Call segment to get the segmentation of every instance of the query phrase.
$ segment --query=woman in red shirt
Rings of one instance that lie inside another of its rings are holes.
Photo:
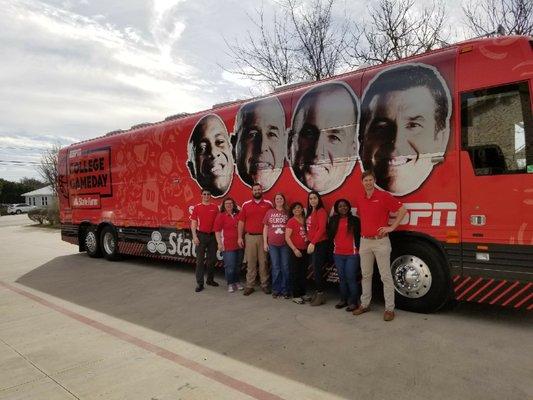
[[[340,302],[334,306],[338,309],[346,307],[346,311],[350,312],[357,308],[360,296],[359,287],[356,280],[360,270],[359,248],[360,236],[360,220],[352,214],[350,203],[344,199],[338,199],[334,205],[334,214],[330,219],[328,226],[328,237],[333,241],[334,247],[333,253],[339,279],[339,284],[341,296]]]
[[[285,197],[282,193],[277,193],[274,199],[275,207],[267,211],[263,220],[264,227],[263,232],[264,250],[270,254],[271,268],[272,295],[274,299],[282,295],[285,299],[290,299],[289,278],[289,249],[286,244],[285,235],[285,229],[289,217]]]
[[[220,207],[220,212],[215,219],[214,228],[219,251],[222,252],[225,271],[225,275],[228,286],[228,292],[232,293],[236,290],[243,290],[243,287],[239,280],[240,270],[243,257],[243,251],[238,245],[238,233],[237,229],[238,223],[238,209],[235,202],[232,198],[225,198]]]
[[[306,251],[308,243],[306,232],[306,224],[303,205],[298,202],[294,202],[290,208],[290,218],[287,223],[285,231],[285,240],[290,249],[290,280],[292,284],[292,289],[293,301],[298,304],[304,304],[304,297],[306,294],[306,279],[308,267],[308,257]]]
[[[323,269],[328,257],[328,249],[329,245],[326,231],[327,227],[327,213],[324,207],[320,194],[316,191],[311,191],[308,195],[307,220],[306,220],[309,243],[307,253],[311,255],[311,260],[314,270],[314,276],[316,288],[316,292],[313,297],[310,304],[313,306],[318,306],[326,303],[326,299],[324,291],[325,286],[323,276]]]

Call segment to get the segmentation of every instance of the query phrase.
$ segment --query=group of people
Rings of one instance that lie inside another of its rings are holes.
[[[207,265],[207,285],[220,286],[213,278],[217,248],[222,253],[228,292],[242,290],[245,296],[251,295],[255,290],[256,279],[258,274],[262,291],[276,298],[283,297],[299,304],[309,303],[313,306],[319,306],[326,303],[324,275],[324,269],[332,251],[334,263],[338,274],[341,299],[334,307],[360,315],[369,310],[372,293],[372,279],[374,264],[376,260],[383,285],[385,304],[384,321],[394,320],[394,287],[390,267],[391,244],[388,236],[400,223],[406,212],[405,206],[390,194],[375,187],[376,179],[373,171],[365,171],[362,175],[363,195],[352,199],[358,215],[352,214],[352,203],[347,199],[336,199],[330,216],[325,209],[320,193],[316,191],[309,192],[306,206],[299,201],[288,205],[284,193],[276,193],[273,203],[263,198],[263,188],[259,183],[252,184],[252,199],[245,201],[239,209],[235,201],[229,197],[224,198],[220,208],[211,202],[211,192],[205,188],[202,192],[202,201],[193,207],[191,215],[191,231],[197,254],[196,271],[196,292],[204,291],[204,279]],[[312,296],[307,293],[307,272],[310,264],[313,268],[315,291]],[[240,267],[245,256],[247,269],[245,286],[240,283]],[[395,219],[389,221],[389,213],[396,213]],[[361,270],[361,292],[357,281]],[[270,269],[267,261],[267,252],[270,258]]]

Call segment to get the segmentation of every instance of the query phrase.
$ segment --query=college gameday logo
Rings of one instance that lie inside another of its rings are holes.
[[[73,208],[101,208],[101,197],[112,197],[111,170],[111,151],[110,147],[82,151],[78,149],[73,150],[69,153],[68,166],[68,182],[70,203]]]

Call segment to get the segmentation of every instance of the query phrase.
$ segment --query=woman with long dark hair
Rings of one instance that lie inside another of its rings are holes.
[[[359,248],[360,238],[360,220],[351,213],[351,205],[347,199],[338,199],[334,205],[334,213],[331,217],[328,224],[328,235],[334,246],[333,255],[339,279],[339,284],[341,296],[340,302],[334,306],[338,309],[346,307],[346,311],[351,312],[358,307],[360,294],[358,285],[356,281],[360,268]]]
[[[292,287],[293,302],[300,304],[304,304],[304,298],[306,295],[306,282],[308,266],[308,256],[306,252],[308,243],[307,239],[306,224],[303,205],[298,202],[294,202],[290,208],[290,218],[287,223],[285,231],[285,240],[290,249],[290,272]]]
[[[314,270],[314,276],[316,291],[311,301],[311,306],[319,306],[326,303],[326,299],[324,291],[325,287],[323,276],[323,271],[324,265],[327,261],[328,252],[327,221],[327,213],[324,207],[320,194],[316,191],[311,191],[308,195],[307,220],[306,220],[309,244],[306,252],[311,255],[312,262]]]
[[[223,254],[223,259],[226,279],[228,287],[228,292],[232,293],[236,290],[243,290],[244,288],[239,280],[240,270],[243,257],[243,251],[238,245],[238,233],[237,229],[238,223],[238,217],[237,215],[239,211],[234,200],[230,197],[226,197],[223,201],[220,207],[220,212],[216,217],[214,226],[218,249]]]

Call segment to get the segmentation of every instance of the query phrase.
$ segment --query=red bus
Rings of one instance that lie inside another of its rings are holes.
[[[218,200],[231,195],[239,204],[250,197],[250,184],[260,181],[268,199],[282,191],[289,201],[305,201],[309,190],[318,190],[329,208],[338,197],[350,199],[362,190],[360,179],[362,169],[374,169],[377,186],[397,196],[409,209],[399,229],[391,237],[393,248],[391,266],[399,308],[422,312],[433,312],[452,299],[520,308],[533,309],[533,127],[531,94],[533,90],[533,40],[528,37],[513,36],[473,40],[405,59],[340,75],[325,81],[288,86],[263,97],[220,105],[205,111],[114,132],[61,149],[59,156],[62,239],[76,245],[91,256],[116,260],[123,254],[193,262],[195,253],[189,229],[189,207],[199,201],[200,188],[208,188]],[[334,268],[327,269],[328,280],[336,281]]]

